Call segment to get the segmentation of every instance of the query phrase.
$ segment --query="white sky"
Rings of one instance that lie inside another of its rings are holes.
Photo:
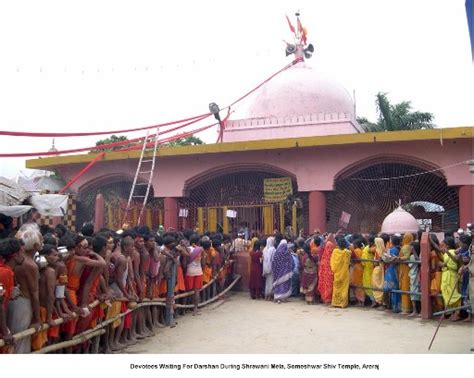
[[[316,52],[307,64],[336,78],[351,92],[356,90],[357,114],[375,120],[374,96],[379,91],[387,91],[392,102],[411,100],[415,110],[434,112],[436,124],[441,127],[474,126],[473,96],[474,78],[464,0],[405,0],[247,1],[100,1],[17,1],[0,2],[0,130],[53,132],[105,130],[139,127],[187,117],[207,112],[209,102],[215,101],[223,107],[290,62],[292,57],[285,58],[283,40],[292,38],[284,17],[287,13],[293,21],[295,10],[300,9],[302,23],[308,30],[308,41],[315,45]],[[49,150],[51,138],[14,138],[0,137],[1,151],[24,152]],[[56,139],[56,148],[63,149],[93,145],[101,137]],[[25,166],[23,159],[1,159],[0,176],[13,177]],[[215,142],[215,131],[199,136],[209,142]]]

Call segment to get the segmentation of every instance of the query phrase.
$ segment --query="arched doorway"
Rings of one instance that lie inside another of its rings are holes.
[[[133,177],[129,177],[124,175],[106,175],[97,180],[87,183],[79,188],[77,207],[77,223],[79,230],[84,222],[94,221],[95,199],[98,193],[103,195],[105,202],[105,214],[104,225],[112,230],[121,229],[127,203],[130,193],[133,181]],[[157,228],[159,224],[163,224],[163,207],[162,200],[154,197],[153,187],[151,187],[145,212],[145,216],[141,223],[147,225],[151,228]],[[137,219],[142,203],[132,203],[129,215],[128,220],[132,226],[137,225]],[[146,189],[146,185],[136,186],[135,195],[145,195]]]
[[[244,229],[249,237],[253,230],[265,235],[271,234],[275,229],[285,232],[297,233],[307,221],[307,193],[298,193],[296,179],[292,174],[274,167],[263,165],[235,165],[215,169],[197,176],[187,181],[185,187],[186,197],[181,200],[179,206],[187,210],[186,224],[190,227],[196,226],[202,231],[234,233]],[[271,200],[268,195],[268,185],[275,183],[270,179],[280,179],[291,186],[291,193],[282,198]],[[267,186],[267,194],[264,193]]]
[[[379,231],[384,218],[395,209],[400,200],[405,209],[413,214],[419,222],[422,228],[438,231],[457,227],[458,219],[458,194],[456,188],[448,187],[446,179],[442,173],[434,167],[423,162],[411,161],[402,157],[384,157],[374,158],[369,161],[350,167],[336,177],[335,182],[335,190],[329,193],[327,199],[327,219],[328,229],[333,231],[344,226],[351,232],[359,231],[364,232]],[[340,221],[344,211],[346,222],[349,214],[350,218],[348,224]]]

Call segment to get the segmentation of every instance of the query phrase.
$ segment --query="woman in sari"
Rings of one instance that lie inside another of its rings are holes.
[[[387,307],[387,310],[391,308],[394,313],[400,313],[400,293],[393,292],[393,290],[399,290],[399,283],[398,276],[397,263],[399,259],[401,238],[396,235],[392,235],[391,240],[392,246],[382,257],[387,267],[385,270],[384,279],[384,291],[388,293],[390,302]]]
[[[318,290],[320,294],[322,302],[326,304],[330,304],[332,300],[333,280],[333,274],[331,270],[330,263],[332,252],[333,254],[334,245],[331,241],[327,241],[323,252],[320,261],[319,269],[318,274]]]
[[[274,283],[273,281],[274,300],[278,303],[285,301],[291,294],[291,282],[293,266],[293,260],[291,255],[288,250],[287,240],[283,239],[279,244],[275,252],[272,264],[272,268]]]
[[[407,263],[400,263],[398,267],[398,275],[400,290],[405,291],[410,291],[410,278],[409,276],[410,268]],[[411,244],[413,241],[413,234],[407,233],[403,236],[402,245],[400,252],[400,261],[408,262],[410,258],[412,248]],[[406,314],[412,312],[412,306],[409,294],[401,294],[401,312]]]
[[[260,299],[261,295],[262,287],[262,275],[263,277],[262,268],[262,264],[263,256],[261,248],[261,244],[258,240],[253,243],[253,250],[250,256],[251,261],[250,278],[249,284],[250,294],[252,299]]]
[[[453,237],[447,237],[443,242],[446,247],[443,248],[436,244],[432,235],[430,235],[430,242],[432,247],[438,254],[441,261],[439,265],[442,271],[441,282],[440,288],[445,307],[449,309],[459,307],[461,302],[461,295],[458,289],[459,279],[459,275],[458,271],[459,267],[459,258],[456,254],[456,244]],[[460,310],[456,310],[450,318],[451,321],[456,321],[460,319]]]
[[[349,298],[349,286],[350,276],[349,269],[351,258],[351,252],[346,248],[346,241],[341,235],[337,239],[337,246],[339,247],[333,250],[330,261],[330,266],[334,276],[333,284],[332,303],[331,301],[332,306],[344,308],[347,307]]]
[[[305,295],[305,299],[308,305],[314,303],[314,297],[317,283],[318,279],[318,256],[311,253],[311,247],[308,243],[304,247],[304,253],[301,259],[301,264],[303,268],[301,281],[300,292]]]
[[[433,312],[441,311],[444,309],[443,300],[440,296],[441,292],[441,285],[442,273],[441,269],[442,253],[438,254],[436,250],[432,247],[430,255],[430,293],[432,297],[432,308]],[[435,233],[430,233],[430,240],[437,246],[439,245],[439,241]]]
[[[355,286],[354,289],[354,294],[358,302],[358,306],[363,307],[365,300],[365,289],[356,286],[363,286],[363,278],[364,270],[363,263],[359,261],[354,261],[352,270],[351,275],[351,284]],[[358,239],[353,241],[354,249],[352,255],[352,259],[355,260],[361,259],[363,255],[364,244],[362,239]]]
[[[412,292],[420,292],[420,266],[419,262],[420,250],[420,243],[415,241],[411,243],[412,252],[409,259],[410,263],[408,264],[409,268],[410,290]],[[410,298],[412,303],[413,312],[408,316],[412,317],[418,315],[417,308],[417,304],[420,300],[420,294],[410,294]]]
[[[372,276],[374,268],[374,263],[371,261],[362,261],[363,271],[363,277],[362,282],[364,287],[372,287]],[[362,260],[374,260],[375,252],[375,245],[374,243],[375,237],[371,234],[368,239],[368,245],[364,247],[362,254]],[[376,303],[374,297],[372,289],[365,289],[365,294],[371,301],[372,307],[376,307]]]
[[[383,293],[384,279],[384,269],[382,261],[382,257],[386,251],[385,243],[383,239],[378,237],[374,239],[375,247],[375,260],[381,261],[378,263],[374,263],[374,266],[372,276],[372,287],[374,288],[373,293],[374,299],[376,303],[376,306],[382,305],[384,297]]]
[[[272,267],[273,257],[276,250],[275,247],[275,239],[273,236],[267,238],[266,245],[263,251],[263,276],[265,279],[265,290],[264,292],[266,300],[271,300],[272,295],[273,291],[273,280]]]

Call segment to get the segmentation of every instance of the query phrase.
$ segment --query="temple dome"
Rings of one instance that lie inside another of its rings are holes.
[[[403,233],[412,232],[410,233],[415,233],[419,231],[419,226],[417,221],[414,216],[409,213],[400,206],[396,209],[385,218],[382,224],[381,231],[388,234]]]
[[[307,115],[314,114],[326,114],[331,113],[346,114],[349,118],[354,118],[354,105],[352,97],[345,88],[334,80],[314,69],[310,67],[306,66],[303,61],[277,75],[264,85],[257,93],[255,100],[249,105],[247,117],[250,118],[286,117]]]

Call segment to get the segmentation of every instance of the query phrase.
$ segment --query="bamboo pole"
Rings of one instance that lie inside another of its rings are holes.
[[[94,337],[100,336],[107,331],[103,329],[100,329],[86,335],[80,335],[80,337],[70,340],[51,345],[31,353],[35,354],[43,354],[48,353],[62,349],[70,347],[81,344]]]

